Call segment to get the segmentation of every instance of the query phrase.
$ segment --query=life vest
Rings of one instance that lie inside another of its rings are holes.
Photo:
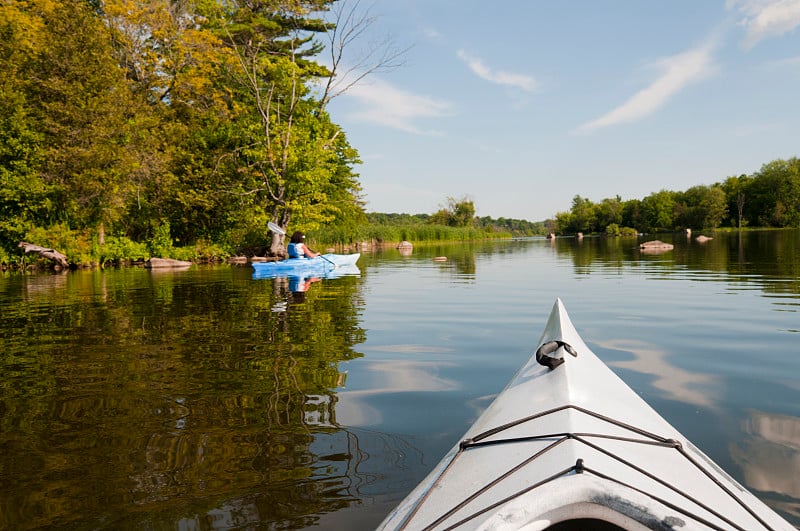
[[[299,243],[289,243],[287,250],[288,256],[291,258],[303,258],[305,254],[304,251],[304,247],[302,243],[298,244]]]

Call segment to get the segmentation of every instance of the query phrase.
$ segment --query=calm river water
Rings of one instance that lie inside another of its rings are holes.
[[[561,297],[582,337],[625,381],[707,454],[795,525],[800,527],[800,231],[779,231],[721,235],[704,244],[679,236],[659,238],[674,243],[676,249],[656,256],[639,253],[635,240],[537,239],[419,248],[408,258],[393,250],[361,255],[360,274],[312,283],[304,294],[286,280],[254,279],[250,266],[193,266],[187,270],[158,272],[136,268],[34,275],[0,274],[0,529],[218,530],[223,529],[371,529],[429,471],[531,354],[556,297]]]

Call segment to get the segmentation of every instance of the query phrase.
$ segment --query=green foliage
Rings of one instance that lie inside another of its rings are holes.
[[[495,238],[506,238],[514,236],[529,236],[545,234],[544,223],[510,218],[472,217],[472,226],[460,227],[435,222],[440,218],[435,214],[379,213],[369,213],[364,216],[362,223],[350,224],[331,223],[309,232],[309,240],[320,245],[339,245],[348,246],[358,242],[369,241],[396,243],[403,241],[420,242],[447,241],[471,241]]]
[[[636,237],[638,234],[636,229],[629,227],[620,227],[617,223],[612,223],[607,226],[605,232],[606,236],[611,237]]]
[[[147,246],[151,256],[163,258],[174,258],[173,253],[173,242],[170,229],[170,225],[168,221],[162,221],[159,225],[154,228],[153,234],[147,243]]]
[[[460,199],[449,197],[447,199],[447,205],[443,207],[431,216],[429,221],[433,224],[455,227],[468,227],[474,225],[475,209],[474,203],[465,196]]]
[[[430,214],[418,214],[396,213],[367,213],[366,218],[367,222],[374,225],[405,225],[429,223],[431,218]]]
[[[755,175],[745,190],[746,201],[745,214],[749,223],[753,225],[780,227],[800,227],[800,159],[794,158],[788,160],[776,160],[764,165]]]
[[[788,160],[776,160],[766,164],[756,174],[729,177],[722,183],[694,186],[682,192],[663,190],[653,193],[642,199],[623,201],[619,197],[603,200],[599,205],[575,195],[571,211],[557,213],[554,221],[557,231],[564,233],[586,232],[607,233],[616,231],[613,225],[622,225],[646,232],[684,228],[716,229],[727,224],[734,227],[756,226],[767,227],[800,227],[800,160],[796,157]]]
[[[675,204],[673,216],[675,226],[682,227],[715,228],[721,225],[728,216],[725,192],[720,184],[712,186],[694,186],[683,192],[675,194]]]
[[[350,245],[359,242],[397,243],[403,241],[410,241],[414,243],[444,241],[473,241],[491,238],[499,238],[511,236],[506,233],[491,233],[472,227],[452,227],[443,225],[427,224],[397,225],[365,225],[361,227],[353,234],[348,234],[329,228],[321,229],[311,232],[308,236],[311,246],[318,245]]]
[[[526,220],[502,217],[497,219],[486,216],[475,219],[475,225],[490,233],[501,233],[516,236],[525,236],[544,235],[548,232],[545,227],[545,223],[541,221],[533,222]]]
[[[30,0],[0,4],[0,161],[0,246],[10,252],[27,231],[60,223],[75,229],[118,235],[134,242],[147,242],[151,250],[203,256],[218,249],[221,255],[259,241],[251,236],[272,219],[287,225],[293,219],[310,229],[329,223],[359,223],[363,214],[358,176],[353,170],[359,156],[339,127],[332,122],[311,86],[330,73],[314,59],[323,49],[312,37],[330,28],[317,17],[331,6],[329,0],[305,0],[290,3],[148,2],[109,0],[101,3]],[[171,227],[170,241],[152,226],[163,221]],[[106,252],[116,261],[120,248]],[[174,251],[174,241],[188,250]]]
[[[61,223],[46,227],[37,227],[30,230],[25,236],[25,241],[34,242],[38,245],[54,249],[65,255],[70,263],[79,266],[88,266],[95,263],[92,238],[87,231],[79,230],[71,230],[66,224]]]
[[[146,260],[150,255],[146,244],[135,242],[125,237],[110,236],[106,238],[105,244],[101,245],[97,244],[95,246],[94,254],[100,264],[111,262],[117,263],[129,260]]]
[[[213,261],[223,259],[229,257],[232,253],[222,245],[211,242],[206,240],[200,239],[194,245],[176,248],[173,249],[173,257],[181,260],[204,261]]]

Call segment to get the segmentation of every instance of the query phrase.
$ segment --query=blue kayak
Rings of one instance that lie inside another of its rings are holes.
[[[252,263],[254,270],[253,278],[272,278],[282,276],[296,276],[300,277],[321,276],[327,277],[338,272],[353,274],[359,273],[356,263],[360,257],[360,253],[352,254],[325,254],[319,257],[311,258],[293,258],[272,262],[256,262]]]

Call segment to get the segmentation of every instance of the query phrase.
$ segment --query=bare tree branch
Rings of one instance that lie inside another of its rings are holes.
[[[370,43],[362,54],[356,57],[350,65],[345,67],[344,60],[346,52],[357,42],[363,38],[379,18],[372,15],[369,8],[361,10],[361,0],[342,0],[332,8],[332,29],[328,32],[331,67],[320,101],[320,107],[322,111],[331,100],[346,92],[366,77],[379,72],[388,72],[405,65],[405,56],[411,47],[397,48],[392,37],[388,36],[377,42]]]

